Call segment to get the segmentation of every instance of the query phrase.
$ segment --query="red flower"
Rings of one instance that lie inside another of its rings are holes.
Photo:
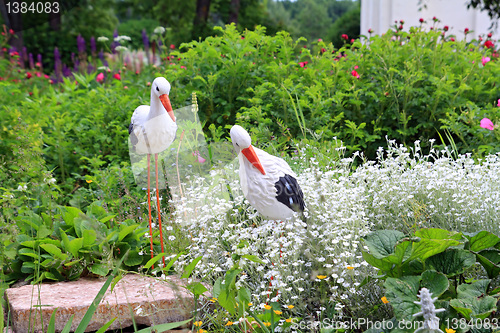
[[[341,37],[342,39],[347,40],[348,40],[348,35],[346,34],[342,34]]]
[[[449,29],[449,27],[448,26],[444,26],[443,30],[446,31],[450,30]]]
[[[437,21],[437,19],[434,15],[433,20],[433,21]]]
[[[453,38],[450,38],[451,43],[452,42],[455,42],[455,38],[451,37]]]
[[[399,28],[399,30],[402,30],[403,29],[403,25],[400,25]]]
[[[490,33],[492,32],[488,33],[487,37],[488,35],[488,38],[490,38],[492,37],[492,33]]]
[[[16,51],[12,52],[11,51],[10,56],[19,56],[19,53]]]
[[[14,30],[13,29],[9,29],[9,33],[11,34],[15,34]]]
[[[170,49],[175,49],[175,45],[173,44],[171,44],[170,47]]]
[[[98,74],[96,78],[96,80],[99,84],[100,83],[104,81],[104,75],[102,72]]]
[[[404,20],[400,20],[400,24],[404,24]]]
[[[469,33],[469,29],[467,28],[465,28],[464,31],[465,34],[468,34]]]
[[[373,29],[369,28],[371,29],[368,29],[368,33],[371,33],[369,34],[373,33]]]
[[[121,80],[121,75],[118,73],[117,73],[113,75],[114,78],[118,80]]]
[[[33,94],[33,92],[29,92],[29,96],[32,96]]]
[[[351,73],[351,75],[358,79],[360,78],[360,76],[356,70],[353,70]]]
[[[29,72],[26,73],[26,78],[29,79],[32,77],[32,74]]]
[[[299,62],[300,67],[304,67],[309,63],[306,61],[304,62]]]
[[[321,48],[321,53],[327,52],[326,51],[326,49],[325,48]]]
[[[421,17],[419,20],[420,23],[423,23],[424,21],[423,17],[422,19]]]
[[[492,48],[494,47],[494,43],[492,41],[488,40],[484,43],[484,46],[487,48]]]

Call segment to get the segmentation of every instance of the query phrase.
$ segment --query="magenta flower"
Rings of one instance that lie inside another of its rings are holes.
[[[498,99],[498,103],[497,106],[500,107],[500,99]]]
[[[360,78],[360,76],[356,70],[353,70],[351,73],[351,75],[358,79]]]
[[[99,84],[100,83],[104,81],[104,75],[102,72],[98,74],[96,78],[96,80]]]
[[[121,76],[120,73],[117,73],[113,75],[114,78],[118,80],[121,80]]]
[[[485,64],[491,60],[490,57],[483,57],[481,61],[482,61],[482,65],[485,66]]]
[[[483,118],[480,122],[480,126],[483,128],[490,130],[494,130],[494,126],[493,122],[489,119],[487,118]]]
[[[300,67],[304,67],[309,63],[306,61],[302,62],[299,62]]]
[[[202,164],[203,163],[207,162],[205,161],[207,160],[202,157],[201,156],[200,152],[198,151],[194,151],[192,154],[197,157],[197,161]]]

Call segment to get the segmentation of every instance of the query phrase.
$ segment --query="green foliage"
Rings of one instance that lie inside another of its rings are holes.
[[[398,231],[392,230],[382,230],[373,232],[364,238],[365,243],[368,247],[369,252],[363,251],[363,258],[370,264],[380,270],[377,278],[385,281],[386,295],[392,305],[397,320],[414,321],[413,315],[420,311],[420,306],[415,304],[419,290],[424,287],[428,289],[434,297],[438,297],[437,307],[448,310],[439,316],[442,323],[462,315],[466,320],[475,319],[484,319],[490,317],[497,309],[495,298],[499,296],[494,284],[499,275],[500,249],[500,237],[486,231],[482,231],[472,234],[466,234],[431,228],[417,230],[414,235],[409,237]],[[488,279],[466,279],[466,273],[477,267],[478,262],[488,274]],[[494,261],[486,259],[485,255]]]
[[[49,215],[45,213],[37,214],[27,210],[15,218],[19,231],[14,241],[4,243],[5,249],[4,254],[9,259],[4,264],[4,272],[8,273],[5,279],[11,282],[21,278],[37,282],[45,280],[53,280],[57,281],[72,280],[90,274],[98,276],[106,276],[118,262],[123,262],[123,268],[129,270],[136,269],[148,261],[148,256],[142,254],[149,248],[149,239],[143,236],[147,233],[148,228],[140,225],[130,219],[117,223],[114,215],[108,214],[99,202],[95,202],[87,208],[85,215],[80,209],[72,207],[59,207],[57,214]],[[159,231],[152,236],[157,240]],[[159,245],[155,244],[155,252],[158,252]]]

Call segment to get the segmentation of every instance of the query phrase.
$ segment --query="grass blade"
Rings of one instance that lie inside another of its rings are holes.
[[[108,328],[117,318],[116,316],[115,318],[113,318],[109,321],[97,331],[95,332],[98,333],[104,333]]]
[[[74,318],[74,314],[72,315],[71,316],[69,320],[66,324],[61,332],[62,333],[69,333],[71,329],[71,325]]]
[[[47,333],[55,333],[55,315],[58,309],[57,307],[52,313],[51,317],[50,318],[47,330]]]
[[[127,252],[116,266],[113,271],[104,284],[94,299],[88,310],[86,312],[80,323],[74,333],[84,333],[92,318],[99,304],[111,283],[113,279],[117,274],[118,270],[122,263],[125,257],[127,257],[128,251]]]
[[[189,323],[193,319],[189,319],[181,322],[177,322],[162,324],[156,325],[152,327],[146,328],[136,332],[137,333],[148,333],[157,332],[159,333],[167,331]]]

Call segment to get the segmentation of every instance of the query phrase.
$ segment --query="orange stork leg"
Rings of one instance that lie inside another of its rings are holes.
[[[152,221],[151,210],[150,189],[150,162],[151,156],[149,153],[147,156],[147,186],[148,206],[149,227],[150,243],[150,248],[151,258],[155,257],[154,256],[153,252],[153,242]],[[152,268],[154,268],[154,265],[152,265]]]
[[[156,191],[157,205],[158,217],[160,233],[160,238],[161,250],[163,254],[164,252],[163,237],[162,230],[161,215],[159,193],[158,171],[158,155],[156,152],[155,157],[155,163],[156,183]],[[162,255],[163,267],[165,267],[165,259]]]

